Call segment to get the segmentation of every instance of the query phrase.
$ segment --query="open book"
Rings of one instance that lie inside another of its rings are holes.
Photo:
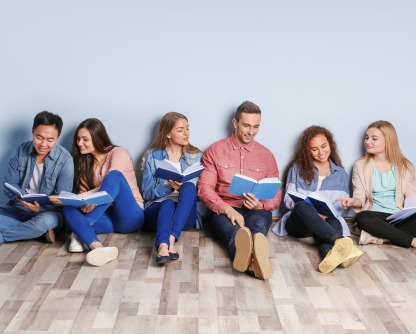
[[[58,198],[63,204],[72,206],[79,207],[86,205],[100,205],[110,203],[114,202],[112,198],[106,191],[101,191],[93,193],[83,198],[76,194],[64,191],[59,194]]]
[[[5,186],[11,194],[29,203],[34,203],[35,201],[39,203],[41,205],[52,204],[52,203],[49,199],[48,195],[44,194],[22,194],[21,190],[17,188],[6,182],[5,181]]]
[[[288,191],[287,193],[294,202],[296,203],[303,200],[307,202],[313,206],[318,213],[326,216],[330,218],[336,218],[337,214],[336,210],[333,206],[332,202],[327,193],[323,191],[318,191],[312,192],[307,195],[302,194],[294,191]]]
[[[166,180],[171,180],[183,183],[192,179],[199,176],[205,168],[198,162],[197,162],[188,167],[183,173],[180,173],[174,165],[168,160],[164,159],[160,164],[153,177],[160,178]]]
[[[389,224],[394,225],[411,216],[415,214],[416,214],[416,195],[414,195],[409,197],[405,198],[404,208],[401,210],[387,217],[387,220],[391,220]]]
[[[273,199],[277,193],[281,185],[281,181],[277,178],[265,178],[258,181],[250,177],[239,174],[235,174],[229,187],[228,192],[237,196],[243,197],[243,193],[250,193],[254,195],[257,199]]]

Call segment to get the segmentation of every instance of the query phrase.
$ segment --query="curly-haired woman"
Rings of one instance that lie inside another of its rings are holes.
[[[314,236],[319,246],[319,250],[323,260],[319,266],[319,270],[324,273],[329,273],[341,264],[345,267],[354,264],[363,253],[353,245],[348,227],[341,215],[343,209],[340,203],[335,201],[338,198],[348,196],[348,176],[343,167],[337,151],[337,146],[330,131],[320,126],[312,126],[305,129],[298,141],[295,153],[284,173],[283,180],[286,185],[286,194],[284,200],[285,205],[290,211],[272,228],[275,233],[282,236],[287,234],[299,238]],[[287,191],[295,191],[305,195],[317,191],[326,192],[332,202],[337,213],[336,219],[319,214],[312,205],[305,201],[301,201],[295,204],[288,194]]]

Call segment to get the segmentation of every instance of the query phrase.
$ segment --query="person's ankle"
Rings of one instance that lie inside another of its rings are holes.
[[[92,250],[99,248],[102,248],[103,246],[100,242],[94,241],[96,242],[91,243],[89,247]]]
[[[157,251],[158,249],[158,256],[169,256],[169,248],[167,244],[166,243],[163,243],[159,244]]]

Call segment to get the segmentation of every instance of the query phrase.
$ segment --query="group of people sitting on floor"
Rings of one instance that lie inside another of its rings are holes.
[[[201,217],[197,209],[198,198],[211,212],[209,226],[213,235],[224,243],[236,270],[249,273],[260,279],[269,279],[273,273],[267,234],[272,224],[272,212],[278,208],[281,200],[280,189],[272,199],[259,199],[250,193],[244,193],[242,198],[227,191],[236,172],[258,180],[280,176],[276,161],[271,151],[254,140],[260,128],[261,110],[256,104],[245,100],[237,109],[233,121],[234,131],[230,136],[211,145],[205,153],[189,143],[190,131],[187,117],[177,112],[166,113],[160,122],[157,136],[144,155],[142,167],[143,171],[142,194],[138,186],[132,158],[125,149],[112,143],[102,122],[94,117],[80,123],[75,132],[71,154],[57,143],[63,126],[62,118],[45,110],[36,115],[32,128],[33,140],[20,144],[12,154],[4,181],[26,193],[41,193],[49,196],[50,204],[30,203],[5,191],[11,200],[0,208],[0,243],[44,236],[48,242],[55,242],[55,232],[66,223],[72,232],[69,252],[81,252],[88,250],[86,261],[91,265],[100,266],[119,257],[117,247],[103,246],[96,234],[114,233],[131,233],[143,228],[156,233],[157,264],[165,264],[180,258],[175,245],[183,230],[202,227]],[[413,165],[401,153],[396,132],[392,124],[386,121],[375,121],[368,126],[364,142],[367,154],[355,162],[352,175],[353,197],[349,197],[349,178],[342,165],[333,135],[328,129],[320,126],[311,126],[304,130],[297,143],[294,155],[284,171],[282,180],[285,187],[284,204],[288,211],[272,229],[280,237],[288,234],[296,238],[314,237],[322,259],[318,269],[325,274],[339,266],[348,267],[355,263],[363,253],[353,244],[349,228],[342,216],[344,210],[351,207],[357,212],[356,221],[361,234],[359,244],[390,242],[403,247],[416,247],[416,216],[411,216],[392,226],[387,218],[392,214],[404,208],[405,199],[416,194],[416,184]],[[164,159],[170,161],[180,174],[196,162],[202,162],[204,169],[200,176],[184,183],[159,178],[154,175]],[[57,197],[63,191],[76,193],[83,197],[98,191],[105,191],[112,197],[112,203],[80,206],[64,205]],[[287,194],[290,190],[306,195],[315,192],[326,192],[337,214],[331,217],[321,214],[307,201],[296,202]]]

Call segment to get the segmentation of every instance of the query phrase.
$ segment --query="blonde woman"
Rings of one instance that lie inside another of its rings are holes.
[[[396,132],[392,124],[387,121],[377,121],[370,124],[367,129],[364,144],[366,148],[366,155],[358,160],[354,166],[352,179],[353,183],[353,198],[339,198],[344,208],[351,207],[358,213],[356,218],[358,227],[362,230],[359,244],[376,243],[381,243],[385,240],[389,240],[393,244],[404,247],[416,247],[416,216],[412,216],[393,226],[388,222],[387,217],[393,213],[403,208],[405,199],[416,194],[416,184],[413,164],[401,153]]]
[[[198,215],[197,206],[196,178],[184,183],[180,183],[176,181],[157,178],[154,175],[160,163],[165,159],[174,164],[180,173],[191,165],[201,160],[202,152],[197,148],[189,143],[189,127],[187,117],[177,112],[168,112],[159,123],[159,131],[156,138],[149,148],[144,157],[142,190],[145,201],[145,228],[156,232],[156,247],[158,254],[156,262],[161,265],[178,259],[179,255],[174,246],[175,242],[179,239],[182,230],[188,230],[196,224]]]

